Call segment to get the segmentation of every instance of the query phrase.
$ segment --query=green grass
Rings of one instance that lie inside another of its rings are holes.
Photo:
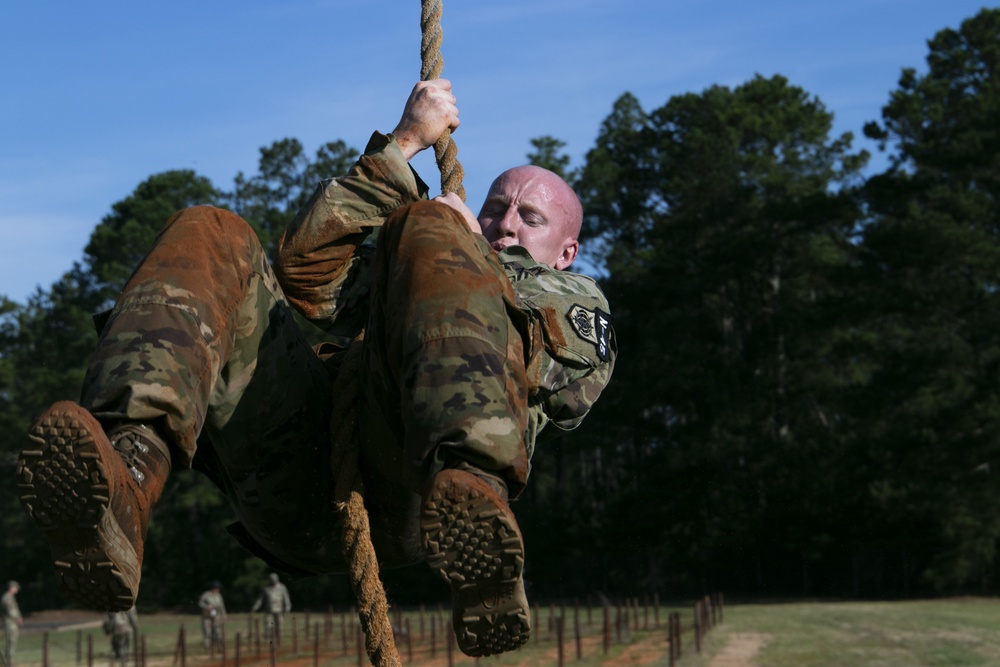
[[[1000,600],[974,598],[927,601],[881,602],[824,602],[726,605],[724,622],[711,630],[705,638],[702,654],[695,653],[690,607],[661,608],[660,630],[634,630],[620,643],[613,638],[607,657],[601,647],[599,609],[587,627],[585,611],[579,614],[585,639],[583,660],[577,662],[572,630],[572,610],[568,610],[564,664],[580,667],[622,664],[649,664],[660,667],[668,664],[664,639],[667,612],[680,610],[684,631],[684,654],[678,664],[682,667],[709,667],[711,660],[740,635],[764,635],[768,641],[755,658],[757,667],[974,667],[1000,665]],[[158,615],[140,617],[142,635],[146,637],[149,666],[171,666],[181,624],[186,628],[188,665],[192,667],[213,667],[220,664],[219,656],[211,663],[201,646],[199,619],[194,615]],[[95,667],[109,665],[110,642],[97,625],[49,631],[49,667],[75,667],[78,636],[82,647],[81,667],[86,667],[86,637],[92,637]],[[555,665],[556,640],[548,625],[550,607],[539,609],[531,641],[520,651],[480,661],[482,665],[533,667]],[[322,647],[321,665],[331,667],[357,664],[353,617],[339,613],[333,617],[332,632]],[[16,667],[41,667],[43,633],[30,619],[19,644]],[[299,637],[297,655],[290,655],[292,620],[286,621],[283,664],[297,658],[299,667],[312,667],[313,641],[304,638],[305,613],[293,614]],[[242,664],[260,667],[255,647],[246,648],[247,614],[232,614],[227,627],[229,645],[227,665],[232,666],[234,633],[243,635]],[[415,646],[413,663],[408,662],[405,642],[398,645],[404,664],[430,664],[430,611],[425,619],[424,641]],[[446,665],[446,650],[437,631],[436,665]],[[348,623],[348,652],[344,654],[341,637],[341,617]],[[472,666],[476,662],[454,650],[454,664]],[[418,614],[406,612],[414,637],[418,634]],[[312,614],[309,625],[324,622],[322,615]],[[636,660],[637,652],[648,659]]]
[[[707,637],[704,659],[690,662],[691,667],[707,664],[708,657],[717,654],[734,635],[750,633],[769,635],[769,641],[756,658],[758,667],[837,667],[850,666],[879,667],[962,667],[1000,666],[1000,600],[970,598],[929,601],[810,603],[731,605],[726,609],[725,623],[716,627]]]

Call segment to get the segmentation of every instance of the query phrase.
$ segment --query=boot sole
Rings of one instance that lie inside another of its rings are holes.
[[[455,635],[460,649],[467,655],[475,657],[492,655],[516,649],[526,643],[530,635],[529,610],[521,576],[524,560],[523,543],[514,518],[481,491],[452,478],[441,484],[437,484],[424,501],[421,514],[421,529],[428,566],[451,586]]]
[[[123,611],[134,605],[140,574],[138,558],[110,508],[109,482],[99,446],[91,430],[101,428],[90,415],[74,404],[57,403],[44,414],[29,431],[30,444],[20,453],[17,472],[19,498],[27,514],[44,532],[49,542],[57,577],[64,592],[72,599],[92,609]]]

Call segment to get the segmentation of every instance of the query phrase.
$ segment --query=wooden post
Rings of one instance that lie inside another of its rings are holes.
[[[180,629],[179,637],[180,645],[180,667],[186,667],[186,635],[185,630],[183,624]]]
[[[419,607],[419,628],[420,636],[419,638],[422,643],[425,637],[425,606],[422,602]]]
[[[256,656],[257,660],[260,660],[262,656],[261,626],[259,619],[254,619],[254,630],[256,650]]]
[[[276,667],[277,663],[276,656],[277,647],[276,644],[276,640],[274,632],[272,630],[271,638],[268,643],[269,647],[269,661],[270,667]]]
[[[676,645],[677,639],[674,630],[673,618],[672,615],[668,617],[668,667],[674,667],[676,663]]]
[[[405,632],[407,651],[407,656],[408,663],[413,663],[413,654],[412,637],[410,620],[408,617],[405,621]]]
[[[293,655],[298,655],[298,632],[297,619],[293,615],[292,622],[292,651]],[[280,636],[279,641],[280,643]]]
[[[80,665],[82,658],[82,630],[76,630],[76,665]]]
[[[227,655],[227,643],[226,639],[225,626],[223,625],[221,629],[221,633],[220,637],[221,641],[221,657],[222,667],[226,667]]]
[[[341,614],[341,632],[342,652],[346,657],[348,649],[347,637],[346,624],[346,612]]]
[[[313,660],[314,667],[319,667],[320,657],[320,639],[319,624],[317,623],[314,629],[313,638],[313,646],[314,662]],[[307,624],[307,631],[309,626]]]
[[[453,654],[454,646],[454,632],[449,629],[444,631],[446,634],[447,656],[447,663],[448,667],[453,667],[454,663],[454,658]]]
[[[431,633],[430,642],[431,640],[430,654],[431,658],[434,658],[436,654],[436,624],[437,617],[432,615],[430,626]]]
[[[564,667],[564,659],[563,628],[563,617],[559,617],[555,622],[556,629],[557,649],[557,661],[558,667]]]
[[[696,653],[700,654],[701,650],[701,601],[697,601],[695,605],[694,616],[694,629]]]
[[[609,608],[605,605],[603,608],[603,653],[605,656],[608,654],[610,645],[610,617]]]
[[[240,667],[241,659],[241,633],[237,632],[234,645],[234,667]]]
[[[139,667],[146,667],[147,663],[147,645],[146,636],[142,634],[141,639],[141,661]]]
[[[654,592],[653,600],[654,608],[654,628],[658,630],[660,626],[659,617],[659,609],[660,605],[659,596],[658,592]]]
[[[87,667],[93,667],[93,636],[88,634],[87,639]]]
[[[47,631],[43,633],[42,652],[42,667],[50,667],[49,658],[49,634]]]
[[[581,629],[580,625],[579,614],[575,613],[574,616],[574,631],[576,650],[576,658],[578,661],[582,659],[582,648]]]
[[[304,627],[304,638],[307,643],[310,638],[310,610],[306,608],[305,612]]]
[[[357,646],[356,651],[357,663],[357,667],[363,667],[363,658],[365,655],[365,651],[363,645],[364,644],[360,622],[356,629],[356,642]]]

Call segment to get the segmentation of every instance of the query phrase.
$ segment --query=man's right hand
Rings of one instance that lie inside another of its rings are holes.
[[[407,100],[401,119],[393,132],[399,147],[407,161],[421,151],[433,145],[446,129],[454,131],[460,124],[456,99],[451,90],[451,82],[446,79],[417,82]]]

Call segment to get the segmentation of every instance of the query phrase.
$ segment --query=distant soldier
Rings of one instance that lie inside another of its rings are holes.
[[[272,640],[277,644],[281,644],[283,615],[291,610],[290,597],[286,586],[280,582],[278,573],[271,573],[269,579],[269,584],[263,588],[260,595],[252,607],[252,612],[262,611],[265,616],[265,639]]]
[[[21,588],[15,580],[7,583],[7,590],[0,599],[0,614],[2,614],[5,635],[4,652],[5,663],[8,667],[12,665],[17,643],[20,628],[23,624],[23,619],[15,597]]]
[[[134,604],[128,611],[108,612],[104,622],[104,631],[111,636],[111,643],[113,655],[120,667],[125,667],[128,662],[131,643],[133,635],[138,636],[138,617]]]
[[[213,581],[210,585],[209,589],[202,594],[198,603],[202,613],[203,644],[206,649],[215,644],[221,644],[222,632],[226,617],[226,612],[221,590],[221,582]]]

